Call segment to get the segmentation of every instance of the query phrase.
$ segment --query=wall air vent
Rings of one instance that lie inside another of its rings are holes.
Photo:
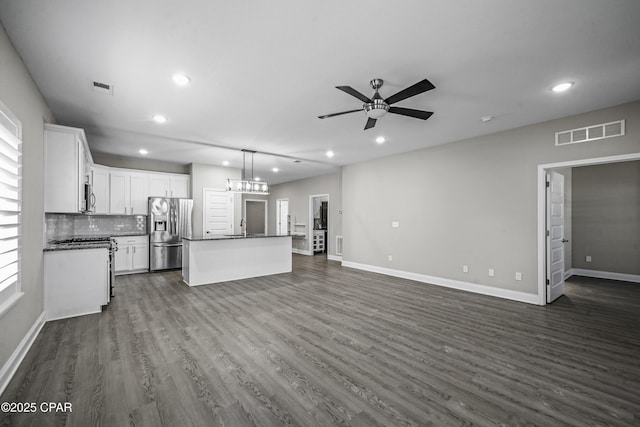
[[[620,136],[625,135],[625,121],[623,120],[601,124],[559,132],[555,133],[555,145],[557,146],[584,142]]]
[[[113,85],[112,85],[105,83],[94,81],[92,83],[92,90],[96,92],[101,93],[108,95],[113,95]]]
[[[336,238],[336,244],[335,251],[336,255],[342,256],[343,254],[343,236],[341,235],[337,235]]]

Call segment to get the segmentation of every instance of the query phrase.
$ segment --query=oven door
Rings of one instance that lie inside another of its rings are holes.
[[[182,267],[182,242],[178,243],[152,243],[150,247],[150,271],[153,271],[169,269],[177,269]]]

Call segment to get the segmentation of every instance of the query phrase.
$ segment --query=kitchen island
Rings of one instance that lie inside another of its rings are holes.
[[[183,281],[190,286],[196,286],[275,274],[292,272],[292,246],[291,235],[224,235],[211,237],[205,236],[183,237],[182,266]]]

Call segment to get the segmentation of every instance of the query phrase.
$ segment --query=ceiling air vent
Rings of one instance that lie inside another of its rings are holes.
[[[625,121],[622,120],[614,122],[606,123],[587,127],[564,131],[556,133],[555,144],[557,146],[569,144],[578,143],[625,135]]]
[[[105,83],[94,81],[92,83],[92,87],[93,91],[101,93],[108,95],[113,95],[113,85],[112,85]]]

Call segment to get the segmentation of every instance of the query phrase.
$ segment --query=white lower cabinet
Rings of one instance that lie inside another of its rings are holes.
[[[147,234],[142,236],[124,236],[115,238],[118,249],[115,253],[115,274],[118,275],[144,272],[149,270],[149,239]]]
[[[323,252],[325,251],[326,243],[326,231],[324,230],[313,230],[313,251],[316,252]]]
[[[102,306],[109,302],[109,258],[108,249],[102,248],[100,249],[84,249],[49,251],[44,252],[44,280],[46,320],[52,320],[65,318],[101,312]]]

